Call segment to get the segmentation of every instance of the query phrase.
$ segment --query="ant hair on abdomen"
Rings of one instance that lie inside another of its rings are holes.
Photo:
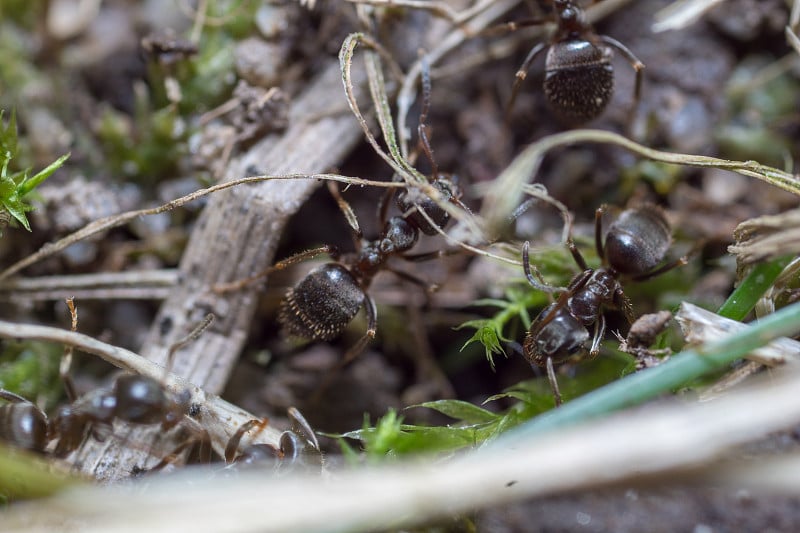
[[[507,110],[510,115],[517,95],[534,61],[542,52],[547,51],[545,62],[544,94],[555,113],[570,124],[582,124],[599,116],[611,101],[614,85],[614,74],[611,62],[613,50],[617,50],[628,60],[635,72],[634,100],[633,109],[638,108],[644,65],[625,45],[610,37],[597,34],[586,18],[583,10],[575,0],[551,0],[556,26],[556,30],[548,41],[539,43],[532,48],[517,72]],[[537,19],[508,24],[512,28],[544,24],[551,19]]]

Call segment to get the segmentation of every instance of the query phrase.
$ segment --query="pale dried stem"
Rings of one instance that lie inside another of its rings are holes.
[[[651,26],[651,31],[655,33],[667,31],[680,30],[685,28],[695,23],[709,10],[725,0],[678,0],[655,13],[655,17],[656,22]]]
[[[178,271],[173,269],[120,272],[106,272],[87,274],[48,276],[33,278],[13,278],[0,282],[0,298],[4,299],[28,302],[35,301],[60,300],[72,296],[77,300],[100,299],[164,299],[178,280]]]
[[[757,471],[761,463],[739,456],[733,466],[724,458],[734,448],[782,429],[794,427],[800,420],[800,403],[796,399],[800,376],[787,370],[716,400],[702,404],[675,403],[623,413],[610,419],[542,434],[505,448],[500,442],[449,460],[415,460],[393,465],[346,470],[323,482],[317,477],[266,478],[261,472],[243,473],[235,479],[210,478],[206,469],[186,473],[178,479],[152,479],[146,492],[132,487],[75,490],[52,499],[13,507],[3,515],[5,531],[16,532],[47,528],[110,533],[140,531],[242,532],[247,531],[370,531],[410,527],[436,519],[536,497],[614,485],[627,487],[690,479],[700,483],[727,484],[738,488],[755,478],[769,485],[772,479]],[[772,485],[784,491],[800,492],[797,458],[785,458],[787,468]],[[586,442],[592,443],[591,454],[586,452]]]

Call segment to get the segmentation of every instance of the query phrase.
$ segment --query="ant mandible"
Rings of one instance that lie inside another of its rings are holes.
[[[599,116],[608,104],[613,94],[614,76],[611,60],[613,56],[612,48],[617,50],[628,60],[635,72],[634,102],[633,109],[637,107],[639,101],[644,64],[624,45],[611,37],[597,34],[586,18],[583,9],[573,0],[552,0],[557,28],[549,41],[540,43],[533,47],[517,72],[508,107],[509,112],[533,62],[546,49],[544,93],[553,110],[567,122],[575,124],[585,123]],[[542,24],[548,21],[539,19],[508,24],[512,28]]]
[[[328,341],[338,337],[363,306],[366,310],[367,329],[363,336],[347,351],[339,366],[346,364],[359,355],[377,332],[377,312],[375,303],[367,291],[374,276],[382,271],[389,271],[401,278],[431,290],[431,286],[408,273],[395,269],[387,263],[393,255],[413,262],[431,259],[442,255],[439,251],[414,255],[405,254],[416,244],[420,232],[432,236],[443,230],[450,218],[449,213],[437,202],[407,187],[395,199],[400,215],[387,218],[389,204],[395,189],[391,187],[378,206],[378,218],[382,231],[376,240],[364,240],[356,219],[350,207],[342,197],[335,183],[328,182],[329,189],[349,223],[356,249],[354,254],[342,255],[334,245],[328,245],[296,254],[251,277],[230,283],[216,285],[213,289],[217,294],[240,289],[273,272],[324,253],[330,255],[334,262],[327,263],[312,271],[296,285],[288,290],[280,306],[278,320],[284,332],[292,336],[315,341]],[[443,200],[467,209],[461,201],[461,190],[453,176],[440,172],[434,160],[426,132],[426,121],[430,100],[430,79],[427,70],[422,71],[423,100],[418,131],[420,144],[431,164],[432,170],[429,181],[439,192]]]
[[[592,357],[597,355],[606,327],[604,308],[621,310],[629,324],[633,321],[632,307],[624,292],[621,280],[643,281],[687,263],[689,257],[685,256],[659,267],[671,245],[671,228],[662,210],[652,203],[624,210],[609,227],[607,233],[603,236],[602,219],[607,207],[603,205],[595,211],[595,246],[602,265],[596,269],[590,268],[570,236],[567,243],[573,258],[582,271],[574,277],[555,302],[544,308],[531,325],[523,344],[523,355],[533,366],[546,367],[557,405],[562,403],[553,367],[584,350],[586,341],[592,338],[589,353]],[[532,274],[529,259],[529,242],[525,241],[522,252],[524,272],[530,284],[537,289],[553,292],[560,290],[540,283]],[[588,331],[588,326],[594,326],[593,336]]]

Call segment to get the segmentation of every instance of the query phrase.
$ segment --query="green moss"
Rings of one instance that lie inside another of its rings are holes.
[[[0,387],[20,395],[48,408],[54,405],[63,394],[63,390],[59,377],[59,365],[61,354],[61,348],[51,343],[32,341],[16,342],[8,341],[3,344],[3,348],[0,354]]]

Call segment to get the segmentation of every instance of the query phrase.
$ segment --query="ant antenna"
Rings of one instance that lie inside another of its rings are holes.
[[[430,105],[431,93],[430,67],[425,55],[421,59],[422,108],[421,109],[418,128],[419,141],[425,154],[431,165],[431,175],[434,180],[438,177],[438,166],[435,161],[426,132],[426,122]]]
[[[196,340],[215,320],[215,315],[209,312],[198,325],[184,337],[172,344],[169,349],[167,355],[167,359],[164,368],[164,374],[165,378],[169,371],[173,358],[176,352]]]

